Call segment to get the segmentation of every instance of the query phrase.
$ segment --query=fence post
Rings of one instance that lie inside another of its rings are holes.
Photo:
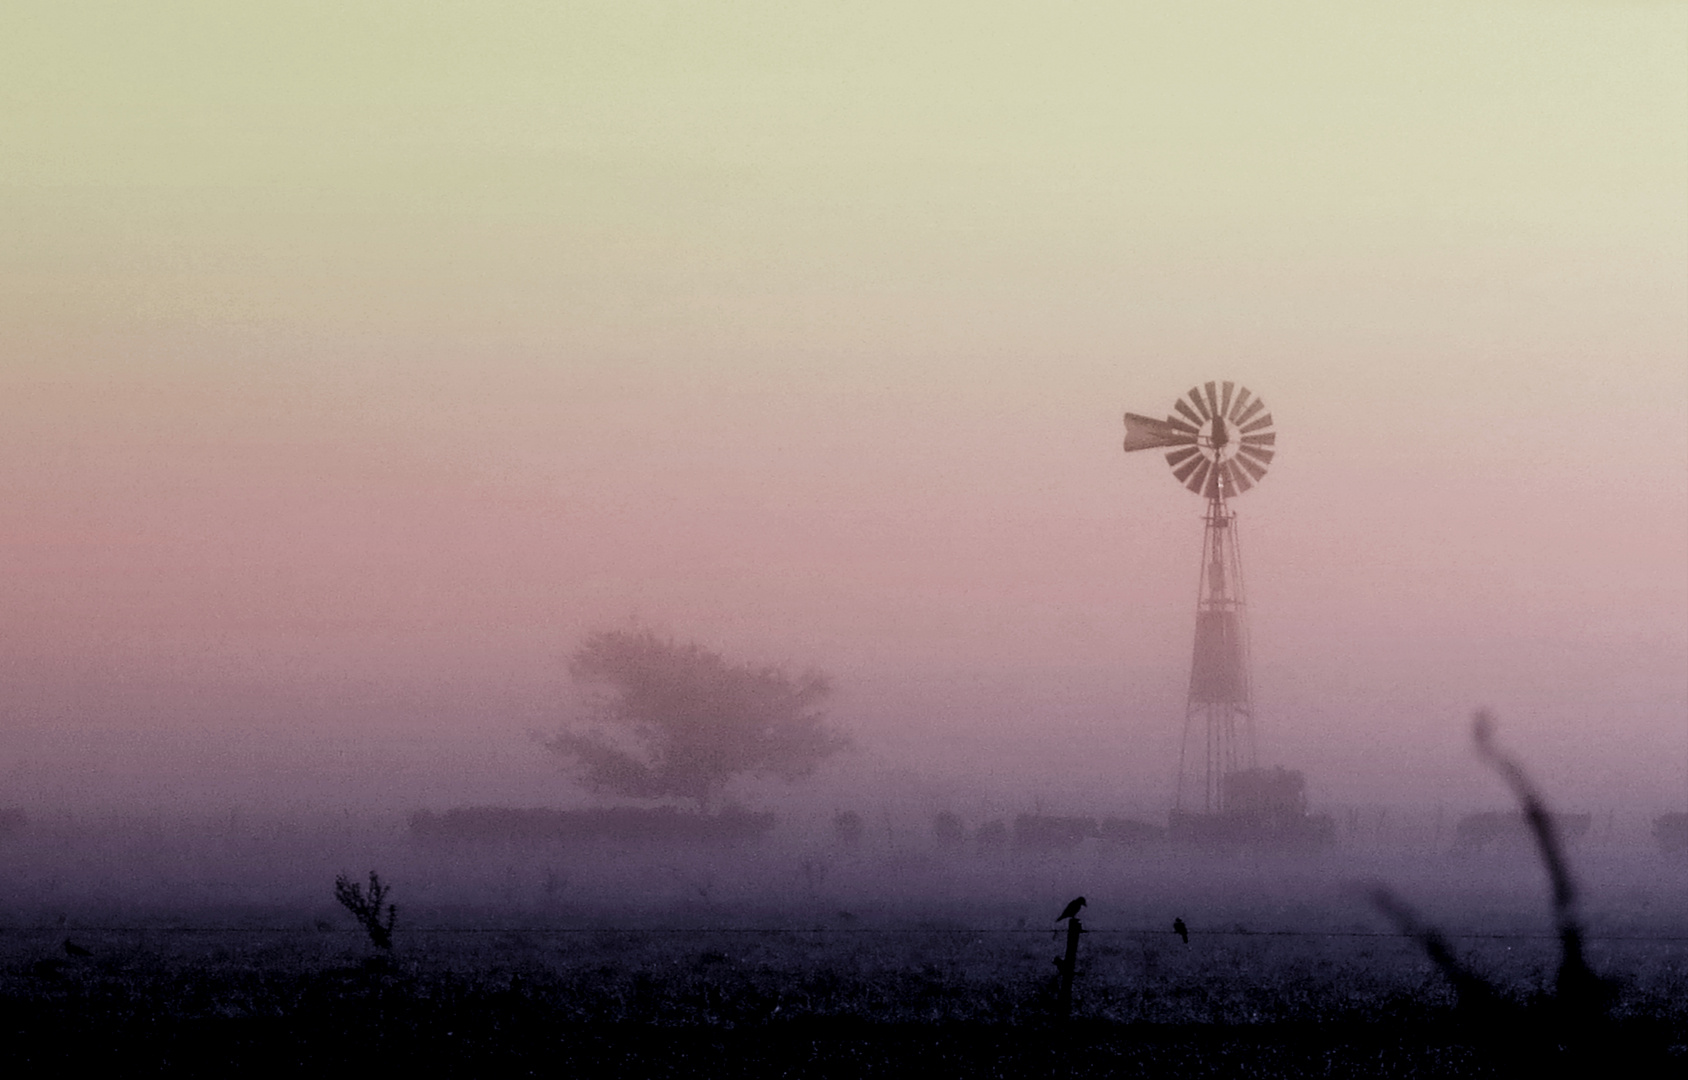
[[[1080,919],[1075,915],[1068,920],[1065,956],[1054,961],[1059,971],[1058,1014],[1063,1020],[1070,1015],[1072,1002],[1072,990],[1079,938],[1083,931]]]

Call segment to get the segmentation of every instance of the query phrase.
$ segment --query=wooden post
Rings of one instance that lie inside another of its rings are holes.
[[[1054,961],[1059,973],[1058,1014],[1063,1020],[1070,1015],[1072,1002],[1072,989],[1079,939],[1083,931],[1080,919],[1075,915],[1068,920],[1065,956]]]

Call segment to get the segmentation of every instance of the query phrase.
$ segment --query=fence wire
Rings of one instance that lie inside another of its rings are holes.
[[[1030,928],[714,927],[606,927],[496,926],[480,927],[406,926],[398,932],[406,936],[431,935],[642,935],[705,936],[716,935],[775,936],[936,937],[1043,936],[1062,932],[1056,928]],[[167,935],[218,934],[287,935],[365,934],[360,927],[327,928],[226,926],[105,926],[69,923],[65,925],[0,927],[0,934],[144,934]],[[1418,940],[1415,935],[1397,931],[1212,928],[1188,927],[1191,938],[1290,938]],[[1561,935],[1551,931],[1440,931],[1442,936],[1451,940],[1558,941]],[[1655,943],[1688,942],[1688,934],[1594,934],[1583,932],[1583,943]],[[1178,936],[1171,928],[1085,928],[1085,936],[1146,938]]]

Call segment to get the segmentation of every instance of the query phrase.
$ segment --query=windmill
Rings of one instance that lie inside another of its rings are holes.
[[[1192,660],[1172,821],[1199,813],[1211,821],[1257,811],[1260,801],[1254,789],[1259,788],[1242,580],[1235,516],[1228,503],[1264,477],[1276,450],[1273,420],[1260,398],[1230,382],[1208,382],[1178,399],[1164,421],[1130,413],[1124,414],[1126,452],[1164,448],[1175,479],[1207,501]],[[1201,784],[1199,801],[1188,789]]]

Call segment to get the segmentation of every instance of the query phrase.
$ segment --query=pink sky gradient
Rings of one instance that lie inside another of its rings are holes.
[[[631,4],[573,26],[530,12],[534,41],[459,11],[389,49],[358,52],[379,23],[351,20],[333,40],[240,22],[194,24],[204,40],[87,33],[42,14],[2,68],[11,158],[0,184],[0,655],[6,731],[438,732],[510,742],[565,715],[564,657],[587,629],[634,620],[741,655],[836,673],[839,718],[889,761],[1008,777],[1068,768],[1169,789],[1191,637],[1200,506],[1153,455],[1120,454],[1121,412],[1160,413],[1193,382],[1233,378],[1262,394],[1276,416],[1282,451],[1262,487],[1239,500],[1265,758],[1306,769],[1324,799],[1475,797],[1488,789],[1469,759],[1466,717],[1486,703],[1549,777],[1580,797],[1679,803],[1688,789],[1688,125],[1681,9],[1508,5],[1360,17],[1325,8],[1252,49],[1249,27],[1133,9],[1103,30],[1051,18],[957,30],[939,16],[785,14],[749,43],[726,26],[674,24]],[[1095,36],[1142,55],[1124,72]]]

